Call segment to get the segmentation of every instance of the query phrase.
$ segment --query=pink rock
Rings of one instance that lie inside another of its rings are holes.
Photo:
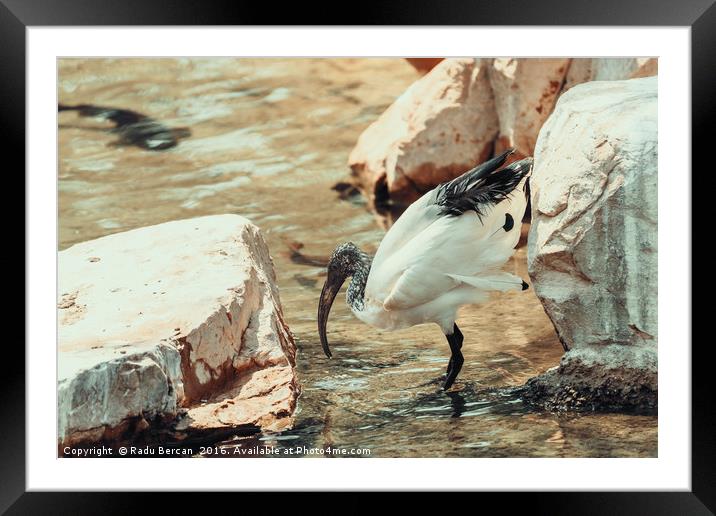
[[[414,83],[373,123],[361,135],[349,158],[349,166],[359,186],[373,203],[389,199],[400,204],[408,204],[440,182],[453,178],[490,157],[493,142],[498,130],[498,121],[493,105],[492,93],[486,73],[490,61],[470,58],[450,58],[441,62],[426,75]]]
[[[532,157],[539,130],[552,111],[559,95],[570,63],[570,59],[557,58],[494,58],[489,69],[489,80],[493,91],[500,129],[499,137],[495,145],[495,153],[499,153],[509,148],[514,148],[517,152],[512,157],[513,161],[528,156]]]

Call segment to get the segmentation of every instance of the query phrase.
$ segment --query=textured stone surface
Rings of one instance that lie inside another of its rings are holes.
[[[178,430],[185,427],[194,433],[211,432],[226,428],[228,429],[249,424],[269,430],[276,431],[284,428],[292,422],[290,417],[295,407],[295,395],[297,391],[296,379],[292,366],[272,366],[249,373],[231,388],[188,410],[186,414],[186,420],[178,424]]]
[[[495,146],[495,154],[510,148],[516,149],[517,153],[511,157],[513,161],[528,156],[532,156],[539,131],[544,122],[551,113],[562,88],[565,77],[570,64],[570,59],[558,58],[494,58],[489,69],[489,79],[493,92],[500,128],[499,137]]]
[[[570,89],[575,85],[594,80],[622,80],[647,77],[657,75],[658,71],[658,60],[654,58],[573,58],[569,68],[564,87],[564,92]]]
[[[612,393],[607,405],[616,407],[621,396],[624,408],[637,403],[626,394],[641,389],[654,390],[652,400],[655,404],[657,330],[657,77],[620,81],[596,81],[576,86],[560,98],[555,110],[541,131],[535,153],[535,166],[532,177],[532,224],[529,235],[528,263],[535,290],[564,344],[571,349],[564,357],[558,371],[549,374],[561,374],[556,384],[562,395],[567,388],[584,391],[589,384],[593,392]],[[531,383],[536,390],[540,384],[547,391],[548,375]]]
[[[657,58],[549,58],[439,59],[408,58],[412,64],[428,73],[415,83],[371,125],[363,132],[349,158],[349,165],[356,182],[372,204],[383,206],[388,200],[405,207],[426,191],[443,181],[453,178],[478,163],[509,148],[517,149],[507,163],[533,155],[539,131],[553,110],[559,96],[576,85],[589,81],[618,80],[651,76],[657,73]]]
[[[349,166],[358,184],[372,202],[381,203],[389,198],[396,203],[408,204],[439,183],[457,176],[490,157],[498,126],[491,90],[487,76],[488,60],[465,58],[451,58],[443,61],[409,88],[372,124],[362,133],[349,158]]]
[[[658,388],[657,357],[655,351],[621,345],[608,345],[595,348],[576,348],[567,353],[559,365],[543,374],[529,380],[521,389],[521,396],[526,401],[552,411],[636,411],[646,413],[656,412],[658,405]]]
[[[298,391],[294,373],[295,345],[283,318],[269,251],[257,227],[237,215],[220,215],[171,222],[112,235],[76,245],[59,253],[59,403],[59,442],[111,440],[154,421],[170,421],[186,409],[190,411],[207,399],[218,401],[229,397],[242,407],[241,417],[233,416],[230,424],[254,424],[271,426],[292,413]],[[212,423],[205,419],[203,428]]]

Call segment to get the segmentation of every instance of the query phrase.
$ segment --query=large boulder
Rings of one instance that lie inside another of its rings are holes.
[[[658,71],[658,60],[654,58],[573,58],[565,80],[564,92],[579,84],[590,81],[601,80],[613,81],[647,77],[657,75]]]
[[[171,222],[117,234],[78,244],[59,253],[59,373],[58,396],[59,429],[58,442],[61,446],[83,442],[114,442],[135,437],[144,430],[162,428],[177,430],[176,439],[184,438],[194,430],[203,432],[253,427],[277,428],[288,424],[299,391],[294,370],[296,346],[283,317],[270,254],[259,229],[244,218],[234,215],[219,215]]]
[[[595,81],[576,86],[560,98],[554,112],[541,130],[535,152],[535,165],[531,180],[532,196],[532,223],[529,235],[528,263],[535,290],[568,352],[563,356],[560,366],[527,383],[526,399],[554,408],[585,408],[590,409],[655,408],[657,392],[657,77],[620,81]]]
[[[509,148],[517,150],[509,157],[510,162],[533,155],[539,131],[553,110],[560,95],[578,84],[591,81],[618,80],[651,76],[657,73],[657,58],[543,58],[445,59],[436,64],[437,59],[409,58],[415,67],[432,68],[424,77],[417,81],[362,133],[349,158],[349,165],[355,181],[373,206],[391,208],[404,208],[426,191],[445,181],[453,178],[482,161]]]
[[[532,155],[540,128],[551,113],[562,88],[570,63],[570,59],[562,58],[494,58],[489,67],[489,80],[493,91],[500,128],[499,137],[495,145],[495,154],[500,153],[509,148],[513,148],[517,151],[511,158],[515,160]]]
[[[493,143],[498,131],[498,122],[487,74],[490,60],[466,58],[450,58],[441,62],[426,75],[414,83],[372,124],[363,132],[349,157],[349,166],[360,187],[372,203],[380,204],[389,198],[397,204],[408,204],[441,182],[455,177],[490,157],[493,150]]]

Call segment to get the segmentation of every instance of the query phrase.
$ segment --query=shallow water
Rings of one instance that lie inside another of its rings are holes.
[[[231,212],[248,217],[263,230],[274,259],[284,312],[298,344],[298,369],[303,390],[292,430],[229,442],[223,446],[298,448],[304,456],[310,448],[367,449],[372,457],[434,456],[497,457],[657,456],[657,417],[620,414],[557,415],[530,410],[517,397],[498,389],[517,385],[558,363],[563,350],[533,291],[497,294],[484,306],[463,308],[457,321],[465,336],[465,362],[454,392],[442,393],[440,379],[447,365],[450,349],[437,326],[426,325],[391,333],[378,331],[359,322],[339,299],[332,310],[328,331],[335,357],[330,361],[323,356],[316,329],[316,306],[325,268],[292,260],[291,246],[299,242],[305,255],[327,257],[338,242],[352,240],[371,253],[382,239],[381,218],[368,210],[360,197],[342,200],[330,186],[347,178],[347,157],[360,133],[418,76],[405,61],[392,59],[118,59],[86,60],[72,59],[59,61],[59,101],[70,104],[86,103],[131,109],[151,116],[171,127],[188,126],[194,134],[171,150],[160,152],[111,145],[117,138],[105,129],[112,126],[64,112],[59,118],[59,180],[60,248],[108,234],[176,219]],[[526,278],[526,249],[521,247],[506,268]]]

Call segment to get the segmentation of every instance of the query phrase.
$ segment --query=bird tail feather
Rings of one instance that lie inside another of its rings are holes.
[[[448,274],[448,276],[460,283],[466,284],[481,290],[488,291],[501,291],[501,292],[525,290],[527,284],[519,277],[506,272],[495,272],[497,273],[483,274],[472,276],[468,276],[453,274]]]

